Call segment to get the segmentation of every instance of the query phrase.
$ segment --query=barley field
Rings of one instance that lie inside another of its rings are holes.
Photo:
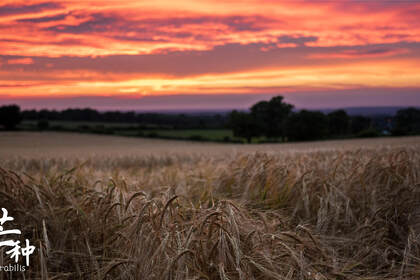
[[[420,137],[385,138],[281,144],[244,145],[189,142],[76,134],[13,132],[0,134],[0,205],[8,210],[25,235],[38,248],[31,259],[31,267],[24,272],[0,275],[5,279],[315,279],[420,279]],[[2,256],[1,260],[5,265],[13,261]]]

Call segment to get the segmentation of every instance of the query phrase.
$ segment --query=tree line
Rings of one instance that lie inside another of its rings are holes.
[[[302,141],[333,138],[364,137],[380,135],[384,131],[393,135],[409,135],[420,134],[420,110],[415,108],[400,109],[395,116],[376,119],[372,117],[360,116],[350,116],[343,110],[337,110],[327,114],[317,111],[302,110],[298,111],[294,110],[294,106],[285,102],[282,96],[277,96],[268,101],[262,101],[255,104],[247,111],[233,111],[228,114],[178,114],[144,113],[113,111],[103,112],[88,108],[84,109],[69,109],[60,111],[52,110],[27,110],[21,111],[18,105],[8,105],[0,107],[0,128],[7,130],[14,130],[22,120],[36,121],[40,130],[48,129],[50,121],[73,121],[135,124],[140,127],[178,129],[217,129],[229,127],[232,131],[235,137],[245,138],[249,143],[254,138],[264,137],[268,141]]]
[[[363,137],[369,137],[378,136],[382,133],[374,124],[374,119],[363,116],[350,116],[343,110],[338,110],[325,114],[319,111],[311,111],[307,110],[293,111],[294,106],[285,102],[282,96],[277,96],[268,101],[262,101],[253,105],[248,112],[233,111],[230,115],[229,125],[236,137],[245,137],[249,143],[256,137],[264,137],[278,141],[302,141],[332,138]],[[395,135],[412,135],[420,133],[420,110],[415,108],[400,109],[394,118],[390,119],[382,127],[387,133]]]
[[[131,111],[126,112],[120,111],[109,111],[101,112],[90,108],[76,109],[68,109],[60,111],[54,110],[28,110],[20,111],[18,105],[0,106],[0,112],[4,111],[2,119],[10,125],[6,126],[9,130],[14,122],[14,128],[21,120],[34,121],[39,122],[42,126],[46,126],[48,122],[55,121],[78,122],[118,123],[131,124],[147,127],[152,127],[178,129],[211,129],[226,126],[228,119],[227,115],[217,114],[185,114],[181,113],[177,114],[151,113],[139,113]]]

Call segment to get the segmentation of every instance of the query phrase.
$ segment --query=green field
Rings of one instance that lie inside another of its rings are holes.
[[[56,127],[61,127],[64,129],[77,129],[86,126],[94,128],[95,127],[104,127],[108,128],[112,127],[119,128],[137,128],[138,126],[137,124],[133,124],[120,122],[100,122],[78,121],[47,121],[49,122],[49,126],[53,128]],[[37,123],[39,122],[35,121],[25,120],[19,125],[20,128],[25,129],[33,129],[37,128]]]
[[[180,139],[201,141],[236,142],[245,142],[245,138],[235,137],[234,138],[232,130],[228,129],[179,129],[145,128],[135,124],[125,123],[121,123],[74,121],[70,122],[64,121],[50,121],[48,130],[59,131],[74,131],[88,133],[111,134],[125,136],[150,137],[155,138]],[[24,121],[20,126],[21,129],[26,130],[37,130],[37,121]],[[255,138],[254,143],[264,139],[263,137],[259,138]]]
[[[188,139],[193,139],[200,140],[198,139],[217,141],[229,140],[233,140],[242,141],[242,138],[237,138],[233,136],[233,132],[229,129],[178,129],[180,130],[172,129],[158,129],[154,130],[139,130],[146,135],[151,135],[155,134],[159,137],[160,136],[173,138]]]

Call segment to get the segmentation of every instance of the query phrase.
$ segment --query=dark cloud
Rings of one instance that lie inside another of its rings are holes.
[[[148,36],[142,35],[138,36],[118,35],[116,36],[112,36],[113,39],[118,40],[124,41],[141,42],[153,42],[158,43],[169,42],[169,40],[161,39],[156,39],[152,37],[154,36]],[[190,35],[188,34],[186,35],[179,35],[189,37]],[[178,35],[175,37],[179,37]]]
[[[62,20],[64,20],[67,16],[69,14],[57,14],[59,15],[50,16],[35,18],[29,18],[16,20],[19,22],[39,23],[48,22]]]
[[[410,49],[401,46],[410,46],[410,44],[405,44],[399,43],[401,44],[392,44],[389,46],[373,46],[357,47],[352,49],[346,48],[336,51],[332,51],[314,54],[310,57],[315,58],[329,58],[327,57],[334,58],[351,58],[358,59],[356,58],[379,57],[400,55],[405,55],[410,53]]]
[[[130,20],[117,15],[98,13],[93,14],[88,14],[83,16],[87,20],[77,25],[70,25],[62,24],[46,28],[46,30],[61,33],[79,34],[92,33],[106,33],[112,31],[123,33],[134,32],[148,34],[152,36],[162,35],[175,36],[180,38],[191,37],[198,35],[183,31],[162,31],[163,26],[165,30],[171,27],[178,30],[192,24],[196,25],[213,24],[223,25],[227,27],[232,31],[236,32],[251,31],[258,31],[263,30],[265,25],[273,20],[259,16],[219,16],[179,17],[181,18],[174,17],[154,19],[148,18],[140,20]]]
[[[246,17],[240,16],[231,16],[226,18],[222,19],[221,23],[225,24],[235,31],[260,31],[265,29],[265,24],[269,22],[274,22],[274,20],[266,18],[259,16]]]
[[[5,16],[19,14],[23,14],[40,12],[46,10],[51,10],[60,8],[61,6],[60,4],[53,2],[46,2],[37,4],[29,5],[6,5],[0,6],[0,16]]]
[[[81,23],[77,25],[70,25],[62,24],[46,28],[45,30],[49,31],[53,31],[59,33],[67,33],[78,34],[89,33],[106,32],[118,26],[118,22],[123,22],[123,20],[115,16],[107,15],[99,13],[92,14],[88,16],[92,19],[90,19]]]
[[[140,26],[162,27],[174,27],[179,28],[188,25],[195,24],[222,24],[228,27],[234,31],[255,31],[264,30],[263,26],[267,23],[275,21],[274,20],[260,16],[201,16],[197,17],[187,17],[177,18],[177,17],[157,19],[146,19],[134,22],[132,22]]]
[[[393,10],[403,8],[410,8],[416,5],[420,4],[420,0],[342,0],[338,1],[330,1],[339,9],[343,9],[349,11],[353,11],[351,10],[362,12],[376,12],[386,10]],[[317,0],[320,2],[325,2],[325,0]],[[310,0],[313,1],[315,0]]]
[[[371,48],[373,49],[362,50],[358,50],[354,52],[354,54],[359,55],[381,55],[388,54],[392,53],[396,51],[396,49],[390,48]]]
[[[281,43],[290,43],[302,46],[309,42],[314,42],[318,41],[318,37],[312,36],[293,36],[285,35],[277,38],[278,42]]]

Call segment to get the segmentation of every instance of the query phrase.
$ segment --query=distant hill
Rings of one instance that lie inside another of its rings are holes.
[[[344,110],[350,115],[360,115],[367,116],[390,115],[394,115],[396,114],[398,110],[408,108],[406,107],[392,106],[386,107],[351,107],[341,108]],[[324,112],[325,114],[338,109],[320,109],[320,111]]]
[[[389,116],[395,115],[399,109],[403,109],[409,106],[397,106],[375,107],[371,107],[355,107],[333,108],[307,109],[311,111],[321,111],[327,113],[337,110],[342,109],[346,111],[350,115],[376,116],[384,115]],[[231,112],[234,108],[230,110],[177,110],[159,110],[149,111],[139,110],[135,112],[140,113],[148,113],[155,112],[153,113],[174,114],[200,115],[202,116],[219,114],[221,115],[225,115]],[[306,109],[305,108],[296,108],[296,110]],[[240,109],[240,111],[249,111],[247,110]]]
[[[195,116],[212,116],[218,114],[222,115],[226,115],[230,113],[231,111],[236,109],[226,110],[216,110],[218,109],[211,110],[207,109],[203,110],[191,109],[190,110],[186,109],[174,109],[170,110],[166,109],[167,110],[135,110],[135,112],[141,114],[154,113],[165,114],[174,115],[183,114]],[[246,111],[248,110],[243,110]]]

